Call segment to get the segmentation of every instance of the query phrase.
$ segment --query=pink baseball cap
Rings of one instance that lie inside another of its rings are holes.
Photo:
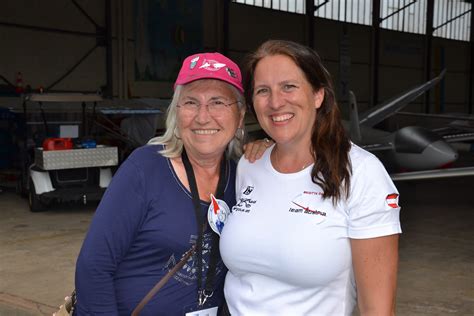
[[[215,79],[224,81],[236,87],[240,92],[244,93],[244,88],[243,90],[241,72],[238,66],[230,59],[219,53],[215,52],[216,53],[200,53],[189,56],[184,60],[181,68],[175,83],[174,88],[178,85],[183,85],[199,79]]]

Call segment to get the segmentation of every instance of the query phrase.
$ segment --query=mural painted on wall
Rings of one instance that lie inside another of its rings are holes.
[[[184,58],[191,54],[202,50],[202,1],[188,0],[135,0],[135,81],[174,81]]]

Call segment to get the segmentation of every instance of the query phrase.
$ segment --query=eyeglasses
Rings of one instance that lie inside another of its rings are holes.
[[[225,101],[219,100],[212,100],[206,104],[204,104],[207,108],[210,114],[217,115],[225,113],[230,107],[234,104],[240,103],[240,101],[235,101],[228,103],[223,102]],[[200,103],[194,100],[185,100],[177,105],[177,107],[187,114],[194,115],[198,113],[201,106]]]

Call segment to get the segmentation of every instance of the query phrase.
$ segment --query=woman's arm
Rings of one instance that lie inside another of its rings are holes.
[[[77,296],[77,304],[76,309],[78,315],[89,314],[118,315],[114,283],[114,277],[118,266],[126,254],[134,239],[137,230],[143,218],[144,210],[143,196],[140,192],[144,190],[142,180],[143,176],[138,168],[129,161],[125,161],[117,172],[102,199],[93,218],[76,263],[75,283]]]
[[[351,244],[354,272],[357,286],[358,300],[358,304],[361,316],[375,316],[395,315],[395,302],[397,278],[398,260],[398,244],[399,234],[367,239],[351,239]]]

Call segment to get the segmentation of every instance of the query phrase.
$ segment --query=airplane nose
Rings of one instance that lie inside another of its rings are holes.
[[[458,157],[457,151],[446,142],[437,134],[424,128],[411,126],[413,127],[406,127],[398,131],[394,141],[395,149],[394,157],[399,167],[409,170],[422,170],[439,168],[455,161]]]
[[[446,142],[443,140],[439,140],[430,144],[425,150],[427,155],[434,157],[434,163],[438,163],[436,167],[440,167],[453,162],[458,159],[458,152]]]

